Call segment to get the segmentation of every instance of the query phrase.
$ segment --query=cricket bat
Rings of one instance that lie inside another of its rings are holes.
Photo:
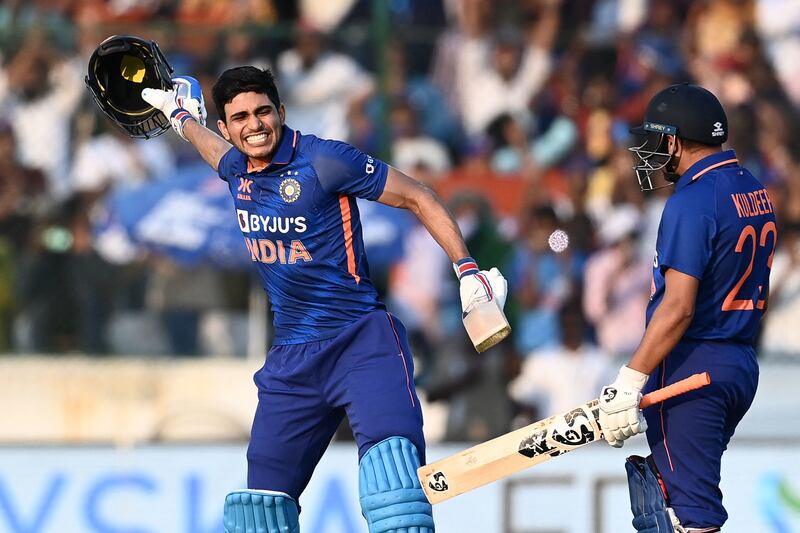
[[[417,473],[426,495],[431,504],[436,504],[541,463],[603,438],[599,423],[599,400],[595,399],[568,412],[542,420],[419,468]],[[709,374],[705,371],[643,396],[639,406],[643,409],[678,395],[706,386],[711,382]]]
[[[463,324],[473,345],[479,353],[483,352],[501,341],[510,334],[511,328],[502,310],[495,299],[474,305],[463,317]]]

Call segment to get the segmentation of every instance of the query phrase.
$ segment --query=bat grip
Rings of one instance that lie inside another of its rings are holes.
[[[701,388],[710,384],[712,379],[707,371],[702,373],[698,373],[660,389],[654,391],[643,396],[640,402],[640,408],[642,409],[676,396]]]

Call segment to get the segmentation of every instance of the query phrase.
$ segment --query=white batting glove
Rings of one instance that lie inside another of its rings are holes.
[[[469,312],[475,304],[496,300],[500,308],[504,307],[507,294],[507,282],[497,268],[493,268],[489,271],[480,271],[474,259],[468,257],[459,261],[453,265],[455,271],[460,280],[460,295],[463,313]]]
[[[144,100],[155,108],[160,110],[169,120],[174,130],[186,141],[183,128],[187,120],[193,119],[205,127],[207,115],[202,92],[199,82],[195,78],[188,76],[172,78],[173,89],[169,91],[149,88],[143,89],[141,95]]]
[[[504,309],[508,292],[507,281],[495,266],[488,271],[480,271],[486,278],[488,280],[493,292],[494,298],[497,302],[501,310]]]
[[[612,384],[602,388],[599,398],[599,423],[605,438],[611,446],[618,448],[622,447],[625,439],[647,430],[647,423],[639,406],[642,396],[641,392],[649,376],[623,365],[616,379]]]

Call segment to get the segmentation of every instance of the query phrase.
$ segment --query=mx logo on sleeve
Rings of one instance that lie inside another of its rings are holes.
[[[252,190],[253,180],[251,179],[240,177],[239,180],[239,184],[237,188],[237,198],[241,200],[250,201],[252,200],[251,196]]]

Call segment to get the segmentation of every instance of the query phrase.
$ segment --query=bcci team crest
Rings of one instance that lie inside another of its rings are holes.
[[[286,178],[281,183],[279,187],[280,197],[287,203],[293,203],[298,199],[301,193],[301,187],[299,182],[293,178]]]

